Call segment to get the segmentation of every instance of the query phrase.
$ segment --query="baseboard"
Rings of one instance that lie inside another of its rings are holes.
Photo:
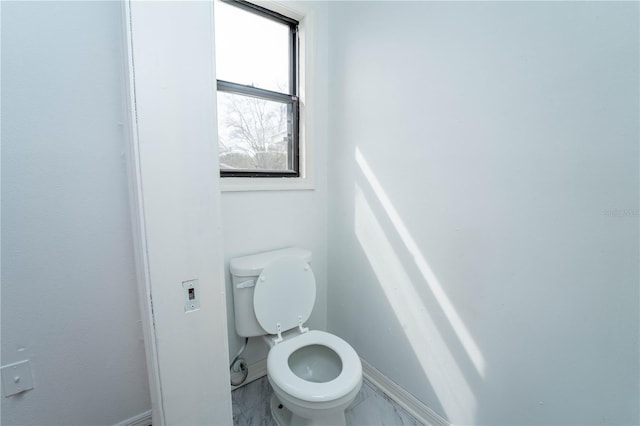
[[[150,410],[133,417],[123,421],[113,426],[152,426],[152,411]]]
[[[231,386],[231,390],[234,390],[250,383],[267,375],[267,359],[262,360],[257,362],[253,364],[249,365],[248,370],[249,368],[247,379],[241,384],[237,386]]]
[[[449,422],[431,409],[400,386],[386,376],[363,359],[361,359],[363,370],[363,376],[370,382],[418,420],[429,426],[449,426]]]

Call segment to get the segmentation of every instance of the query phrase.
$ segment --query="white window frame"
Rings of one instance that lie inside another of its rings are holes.
[[[315,32],[315,18],[313,9],[302,4],[296,4],[296,9],[291,8],[290,5],[268,0],[251,1],[255,4],[298,21],[299,69],[298,73],[299,119],[299,164],[300,176],[279,178],[271,177],[226,177],[220,178],[220,188],[222,192],[245,191],[286,190],[315,190],[315,159],[314,155],[315,129],[314,117],[315,111]]]

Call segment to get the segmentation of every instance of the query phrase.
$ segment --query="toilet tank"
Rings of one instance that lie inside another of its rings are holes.
[[[290,256],[298,256],[304,259],[307,263],[311,263],[311,252],[305,249],[294,247],[290,247],[231,259],[229,266],[232,282],[234,305],[235,327],[238,335],[244,337],[260,336],[268,334],[260,325],[257,320],[254,312],[253,299],[256,280],[264,268],[273,261],[281,257]]]

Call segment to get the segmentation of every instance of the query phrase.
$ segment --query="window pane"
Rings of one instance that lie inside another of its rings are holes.
[[[217,1],[215,7],[216,70],[218,79],[284,93],[290,94],[289,79],[289,26],[266,18],[234,6]]]
[[[289,166],[289,156],[291,141],[292,108],[290,104],[223,92],[218,92],[218,120],[220,169],[225,170],[233,170],[238,169],[255,171],[260,170],[282,171],[291,170]]]

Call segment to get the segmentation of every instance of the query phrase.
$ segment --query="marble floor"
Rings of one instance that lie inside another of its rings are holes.
[[[366,380],[364,380],[362,387],[354,402],[345,412],[348,425],[355,426],[403,425],[417,426],[422,424],[378,389]],[[270,398],[273,391],[265,376],[232,392],[233,416],[234,426],[241,426],[252,425],[259,426],[277,426],[271,415],[269,405]]]

